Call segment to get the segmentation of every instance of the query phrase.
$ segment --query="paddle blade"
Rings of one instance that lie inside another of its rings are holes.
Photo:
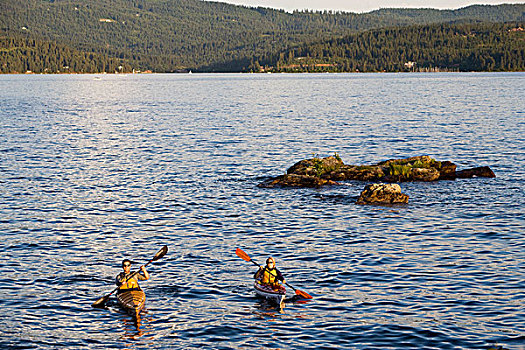
[[[244,260],[249,262],[251,259],[244,251],[239,248],[237,248],[236,251],[236,255],[243,259]]]
[[[303,291],[299,290],[295,290],[296,295],[298,295],[306,299],[312,299],[313,297],[307,293]]]
[[[106,296],[100,298],[92,304],[92,307],[95,308],[104,308],[106,303],[108,300],[110,295],[106,295]]]
[[[159,260],[161,258],[167,253],[168,249],[168,247],[167,246],[163,246],[155,255],[152,260],[153,261]]]

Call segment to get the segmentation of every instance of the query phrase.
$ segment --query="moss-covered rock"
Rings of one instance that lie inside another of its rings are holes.
[[[364,166],[344,165],[335,171],[331,173],[333,179],[339,181],[357,180],[360,181],[373,181],[381,179],[385,176],[384,172],[382,168],[377,166]]]
[[[396,182],[419,181],[424,181],[428,182],[437,180],[440,175],[439,171],[435,168],[426,168],[412,167],[405,165],[401,165],[391,164],[391,168],[389,169],[389,173],[381,180],[388,182]]]
[[[344,164],[340,158],[335,156],[329,156],[331,157],[321,158],[315,157],[311,159],[303,160],[295,164],[287,170],[287,174],[305,175],[318,177],[322,177],[335,171],[344,165]]]
[[[319,187],[327,185],[338,185],[338,183],[332,180],[327,179],[315,176],[308,175],[286,174],[270,179],[258,185],[260,187],[266,188],[283,187]]]
[[[455,179],[456,177],[456,168],[457,168],[455,164],[449,161],[443,161],[445,162],[441,162],[441,166],[439,169],[440,176],[439,179]]]
[[[362,181],[404,182],[409,181],[435,181],[441,179],[454,179],[458,177],[496,177],[491,169],[487,167],[469,169],[457,172],[455,164],[449,161],[438,161],[426,155],[400,159],[392,159],[370,165],[345,165],[336,153],[334,156],[323,158],[316,157],[298,162],[288,169],[286,174],[263,182],[260,187],[316,187],[337,184],[337,181],[347,181],[351,180]]]
[[[438,162],[434,159],[429,156],[423,155],[425,156],[417,156],[408,158],[400,159],[393,159],[384,161],[376,164],[384,167],[392,165],[402,165],[411,167],[424,168],[441,167],[440,162]]]

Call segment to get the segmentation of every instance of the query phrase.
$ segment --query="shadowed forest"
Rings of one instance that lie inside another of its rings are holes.
[[[134,71],[173,72],[199,71],[204,72],[369,72],[428,71],[525,71],[525,24],[525,5],[478,5],[455,10],[411,9],[385,9],[363,14],[324,11],[320,12],[304,11],[291,13],[265,8],[253,8],[193,0],[96,0],[85,2],[62,0],[49,1],[31,0],[20,2],[16,0],[5,0],[0,3],[0,73],[65,73],[130,72]]]

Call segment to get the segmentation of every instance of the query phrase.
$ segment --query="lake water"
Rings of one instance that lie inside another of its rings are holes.
[[[525,205],[525,73],[437,73],[433,74],[97,75],[0,75],[0,307],[0,347],[16,349],[83,348],[170,349],[205,348],[210,349],[269,348],[292,349],[488,349],[492,346],[525,350]],[[346,164],[369,164],[388,159],[424,155],[456,163],[459,169],[489,165],[497,177],[426,183],[401,183],[402,190],[411,197],[408,206],[362,206],[354,203],[367,183],[347,182],[341,186],[316,189],[262,189],[256,185],[269,177],[279,175],[296,162],[316,154],[323,157],[338,153]],[[139,327],[111,300],[107,309],[92,309],[91,303],[112,291],[122,258],[133,258],[135,268],[148,261],[165,244],[169,254],[148,266],[152,279],[141,283],[149,299]],[[241,248],[260,264],[271,255],[291,285],[314,296],[309,302],[287,301],[282,311],[255,298],[251,284],[255,266],[235,256],[235,248]]]

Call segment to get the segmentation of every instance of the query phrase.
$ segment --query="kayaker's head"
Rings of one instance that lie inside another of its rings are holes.
[[[122,266],[124,270],[125,273],[129,273],[129,272],[131,268],[131,261],[127,259],[126,259],[122,261]]]
[[[275,268],[275,259],[273,257],[269,257],[266,261],[266,264],[268,268]]]

